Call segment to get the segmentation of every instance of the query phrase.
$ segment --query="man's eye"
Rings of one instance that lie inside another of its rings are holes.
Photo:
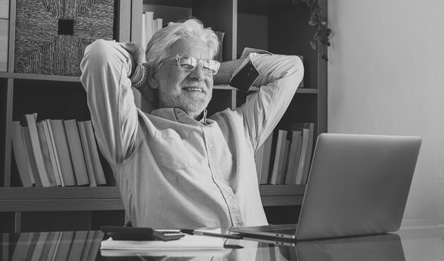
[[[215,73],[215,70],[209,67],[203,67],[204,71],[208,73],[212,73],[211,74]]]
[[[193,66],[189,64],[182,64],[181,66],[185,69],[190,69],[190,70],[194,69],[194,66]]]

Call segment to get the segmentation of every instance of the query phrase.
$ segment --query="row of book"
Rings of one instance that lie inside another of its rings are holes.
[[[104,234],[100,231],[58,231],[56,232],[37,232],[21,233],[9,260],[13,261],[24,260],[74,260],[78,261],[85,260],[96,260],[97,255]]]
[[[106,185],[105,175],[102,167],[91,121],[78,121],[74,119],[65,120],[61,119],[48,119],[37,121],[37,113],[23,115],[22,121],[13,121],[13,136],[12,142],[15,160],[21,181],[24,187],[29,187],[34,186],[38,187],[71,186],[89,186],[94,187],[98,185]]]
[[[310,167],[314,141],[314,123],[308,122],[303,123],[292,123],[288,129],[276,129],[259,148],[255,156],[259,184],[279,185],[302,184],[306,184]]]

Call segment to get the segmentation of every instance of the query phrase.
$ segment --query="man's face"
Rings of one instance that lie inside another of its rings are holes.
[[[168,52],[168,58],[163,61],[157,73],[154,78],[158,88],[159,98],[159,108],[170,108],[175,107],[180,108],[185,111],[188,115],[194,118],[198,117],[207,106],[212,97],[213,81],[213,77],[204,73],[200,64],[193,70],[187,70],[178,66],[176,58],[176,55],[186,55],[191,56],[197,59],[211,59],[208,48],[202,40],[193,38],[188,38],[183,40],[179,40],[174,44]]]

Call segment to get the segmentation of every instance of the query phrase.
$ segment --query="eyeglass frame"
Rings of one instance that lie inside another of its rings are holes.
[[[167,58],[165,59],[175,59],[179,68],[183,69],[187,71],[192,71],[194,70],[200,65],[204,74],[209,75],[213,75],[217,74],[217,73],[220,68],[220,62],[212,59],[198,59],[192,56],[185,54],[177,54],[176,56]],[[187,58],[192,60],[196,60],[196,65],[194,66],[189,63],[186,65],[193,66],[193,68],[186,68],[181,65],[180,60],[185,57],[187,57]],[[213,73],[212,69],[208,67],[204,67],[203,63],[206,62],[214,62],[216,66]]]

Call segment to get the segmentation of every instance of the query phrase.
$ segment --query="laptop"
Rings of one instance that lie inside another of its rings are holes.
[[[299,217],[293,224],[259,226],[253,227],[232,227],[228,230],[238,233],[245,237],[262,238],[269,238],[294,241],[353,236],[382,234],[399,230],[404,212],[419,152],[422,141],[421,137],[325,133],[318,136],[309,175]]]

